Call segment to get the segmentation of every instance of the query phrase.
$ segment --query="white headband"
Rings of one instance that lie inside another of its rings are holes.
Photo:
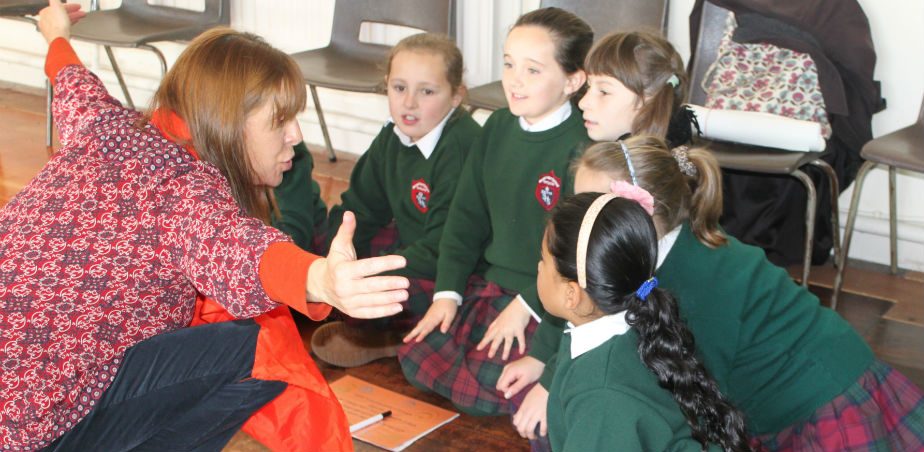
[[[583,289],[587,289],[586,270],[586,261],[590,234],[597,217],[607,203],[620,196],[610,193],[599,196],[591,205],[588,209],[583,218],[579,233],[576,254],[577,252],[576,260],[577,274],[579,286]]]

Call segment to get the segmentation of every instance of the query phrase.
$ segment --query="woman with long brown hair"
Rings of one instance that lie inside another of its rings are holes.
[[[300,251],[285,235],[266,225],[273,203],[267,192],[291,166],[292,146],[302,138],[294,115],[306,105],[302,78],[292,60],[256,36],[227,29],[211,30],[193,41],[164,80],[147,115],[124,108],[80,62],[68,41],[71,23],[82,16],[78,6],[54,0],[40,13],[39,29],[50,45],[45,70],[55,87],[54,112],[63,147],[18,195],[0,211],[0,377],[5,381],[0,396],[0,444],[12,450],[119,450],[142,448],[161,450],[219,450],[252,413],[281,392],[286,384],[251,376],[259,327],[250,319],[189,328],[197,293],[213,298],[238,319],[249,319],[283,304],[320,320],[334,307],[357,318],[396,314],[407,295],[405,278],[370,276],[404,266],[404,258],[391,256],[357,261],[351,243],[355,219],[347,215],[326,259]],[[342,420],[342,412],[323,416]]]

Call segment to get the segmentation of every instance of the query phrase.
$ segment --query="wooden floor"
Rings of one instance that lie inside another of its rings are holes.
[[[848,269],[846,289],[838,310],[869,343],[879,358],[899,369],[920,386],[924,388],[924,274],[912,272],[902,272],[896,276],[888,275],[887,268],[858,262]],[[44,143],[44,98],[41,91],[0,84],[0,205],[4,204],[14,195],[37,173],[47,160],[47,153]],[[408,449],[412,451],[437,451],[502,450],[508,452],[528,450],[528,445],[514,432],[507,417],[479,418],[463,414],[456,420],[432,433]],[[347,373],[419,399],[451,409],[451,405],[435,395],[419,391],[406,383],[395,360],[381,360],[369,365],[349,370],[321,366],[326,378],[333,380]],[[321,185],[325,201],[330,205],[339,201],[340,194],[346,187],[353,161],[347,158],[331,164],[317,151],[315,178]],[[833,272],[831,267],[814,267],[810,278],[811,288],[824,303],[828,303]],[[252,452],[269,450],[240,432],[225,448],[225,452]],[[306,345],[311,333],[317,325],[308,321],[301,321],[300,327]],[[362,451],[380,450],[372,446],[357,442],[356,449]],[[791,274],[798,275],[798,269],[792,268]]]

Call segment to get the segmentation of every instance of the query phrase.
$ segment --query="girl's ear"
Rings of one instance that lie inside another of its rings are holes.
[[[576,281],[568,281],[566,290],[565,291],[565,298],[564,305],[568,310],[573,311],[580,305],[582,296],[584,292]]]
[[[587,80],[586,72],[582,69],[578,69],[578,70],[571,74],[566,74],[565,94],[569,97],[583,87]]]
[[[452,98],[452,104],[454,108],[459,107],[465,97],[467,93],[467,89],[465,85],[461,85],[456,88]]]

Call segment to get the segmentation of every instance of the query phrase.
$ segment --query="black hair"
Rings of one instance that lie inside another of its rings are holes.
[[[571,74],[583,69],[585,59],[593,44],[594,33],[591,27],[582,19],[573,13],[557,7],[547,7],[534,10],[519,17],[513,27],[528,26],[537,26],[546,29],[551,35],[556,47],[555,56],[556,61],[566,74]],[[586,87],[582,88],[572,95],[572,99],[580,99]]]
[[[592,227],[587,247],[586,268],[587,293],[599,310],[606,315],[626,311],[626,322],[636,329],[639,337],[638,352],[642,361],[656,376],[661,387],[670,391],[681,409],[692,431],[692,436],[706,448],[708,443],[717,444],[726,450],[743,451],[750,449],[743,415],[727,401],[695,354],[693,336],[680,318],[675,299],[668,291],[656,288],[643,301],[635,294],[636,290],[654,274],[657,256],[657,234],[651,218],[636,202],[622,198],[614,198],[605,205]],[[599,193],[581,193],[565,199],[552,211],[547,236],[547,246],[561,277],[577,281],[576,246],[584,215]]]

